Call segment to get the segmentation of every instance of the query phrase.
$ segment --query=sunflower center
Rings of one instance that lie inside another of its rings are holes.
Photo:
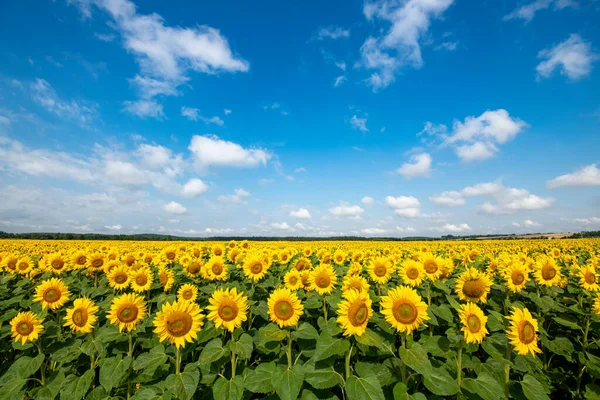
[[[258,262],[254,262],[251,266],[250,269],[253,274],[258,274],[262,272],[263,266],[262,268],[262,263]]]
[[[330,284],[331,280],[328,274],[322,273],[315,279],[315,284],[320,288],[328,288]]]
[[[286,261],[288,258],[287,254],[283,254],[281,257],[282,262],[283,261]]]
[[[81,327],[85,326],[88,320],[88,313],[86,309],[82,308],[78,308],[73,312],[72,317],[73,324],[74,324],[79,327]]]
[[[233,320],[237,317],[238,313],[238,309],[237,305],[233,302],[232,302],[220,306],[218,310],[218,314],[222,320],[228,322]]]
[[[15,270],[16,268],[16,262],[14,261],[11,261],[7,262],[7,268],[11,270]]]
[[[481,321],[476,315],[472,314],[468,316],[467,321],[467,326],[471,333],[477,333],[480,331],[481,327]]]
[[[103,260],[99,259],[97,259],[92,262],[93,267],[98,268],[102,267],[103,263],[104,263]]]
[[[387,269],[384,265],[376,265],[374,269],[374,274],[379,277],[382,277],[386,275]]]
[[[193,291],[191,290],[186,290],[182,293],[182,297],[186,300],[190,300],[193,296]]]
[[[417,279],[419,275],[419,271],[415,268],[414,268],[410,267],[412,268],[408,268],[406,272],[407,277],[412,280]]]
[[[294,285],[293,286],[297,284],[298,282],[298,277],[296,276],[291,276],[289,279],[289,281],[290,285]]]
[[[219,256],[223,255],[222,254],[222,250],[220,249],[216,249],[213,251],[214,255]]]
[[[193,319],[189,313],[181,312],[176,312],[166,320],[166,328],[169,334],[175,337],[180,337],[184,336],[191,330],[193,323]]]
[[[512,272],[511,277],[512,283],[515,285],[519,285],[523,283],[525,279],[525,278],[524,274],[520,271],[518,270],[516,270]]]
[[[217,263],[213,264],[213,265],[211,269],[214,275],[218,275],[222,274],[223,270],[223,266],[221,264]]]
[[[55,288],[50,288],[43,292],[43,298],[46,302],[51,303],[53,303],[59,300],[61,296],[61,292]]]
[[[84,256],[79,256],[77,259],[77,264],[81,265],[85,264],[86,260],[86,257]]]
[[[474,279],[472,280],[468,280],[464,283],[463,288],[463,294],[468,297],[473,298],[480,298],[485,292],[484,284],[478,279]]]
[[[337,263],[341,263],[343,261],[343,257],[339,256],[337,258],[336,256],[336,261]]]
[[[541,273],[544,280],[552,280],[556,275],[556,270],[553,266],[549,265],[544,265],[542,268],[542,269]]]
[[[169,252],[166,254],[166,258],[171,261],[175,259],[176,255],[176,253],[174,252]]]
[[[528,321],[524,321],[522,325],[520,330],[519,331],[519,340],[526,345],[529,344],[535,340],[535,329],[533,325]]]
[[[427,262],[429,263],[425,263],[425,270],[430,274],[435,273],[438,269],[438,267],[437,263],[433,262]]]
[[[141,275],[137,275],[135,279],[137,285],[142,286],[146,285],[148,281],[148,277],[144,274],[139,274]]]
[[[348,287],[349,289],[353,289],[359,292],[359,293],[362,292],[362,286],[360,282],[358,281],[354,281],[350,283]]]
[[[18,266],[19,270],[23,271],[27,269],[28,267],[29,269],[29,264],[26,262],[20,262]]]
[[[285,300],[281,300],[275,304],[274,308],[274,312],[278,319],[285,320],[287,320],[293,316],[294,312],[293,306],[289,301]]]
[[[592,285],[596,283],[597,279],[595,274],[590,272],[587,272],[585,275],[585,282],[588,284]]]
[[[16,329],[19,334],[23,336],[26,336],[32,333],[34,329],[34,327],[32,323],[28,321],[22,321],[17,325]]]
[[[120,272],[116,274],[115,273],[114,280],[117,284],[121,284],[125,283],[128,279],[128,278],[127,274],[123,272]]]
[[[118,318],[120,322],[125,323],[129,323],[135,321],[138,315],[138,308],[132,305],[128,305],[120,310],[118,313]]]
[[[403,324],[411,324],[417,319],[418,315],[418,311],[414,304],[405,302],[401,300],[397,301],[393,308],[393,315],[397,321]]]
[[[348,311],[348,319],[353,326],[360,326],[364,324],[367,320],[368,316],[368,311],[367,307],[365,303],[361,301],[352,305]]]
[[[52,260],[51,266],[52,268],[58,270],[63,268],[64,262],[60,260],[54,260],[53,262]]]

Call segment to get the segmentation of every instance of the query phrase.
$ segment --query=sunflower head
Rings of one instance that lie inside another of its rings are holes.
[[[68,301],[70,294],[68,288],[61,279],[56,278],[52,278],[44,281],[36,288],[36,293],[33,299],[33,301],[41,303],[43,309],[49,308],[53,310],[58,309]]]
[[[291,290],[297,290],[303,288],[303,285],[301,276],[300,272],[295,269],[291,270],[285,274],[284,278],[284,282],[287,288]]]
[[[419,286],[422,282],[425,276],[426,276],[425,271],[421,262],[418,262],[411,259],[407,259],[402,265],[399,269],[398,272],[404,284],[412,286],[412,287]]]
[[[344,293],[352,290],[356,291],[360,293],[364,292],[368,293],[370,287],[366,279],[359,275],[346,275],[343,280],[342,291]]]
[[[390,258],[384,257],[374,257],[367,265],[367,270],[372,281],[378,284],[384,284],[388,282],[391,276],[394,271],[394,266],[393,262]]]
[[[223,281],[227,280],[229,269],[222,256],[213,256],[204,266],[200,273],[204,272],[206,279],[213,280],[223,280]]]
[[[394,328],[400,332],[410,334],[422,325],[424,321],[428,320],[427,310],[428,306],[423,302],[421,298],[415,290],[408,286],[400,286],[389,290],[387,296],[382,296],[380,302],[381,312],[384,316],[386,321]]]
[[[123,290],[128,288],[131,282],[131,277],[126,264],[120,264],[113,268],[108,272],[107,277],[109,284],[113,289],[119,290]]]
[[[542,353],[537,344],[537,339],[538,324],[527,308],[520,308],[514,307],[509,318],[510,326],[507,336],[509,341],[514,347],[518,354],[523,355],[529,354]]]
[[[367,291],[359,292],[355,290],[350,290],[344,293],[344,299],[339,303],[337,313],[338,315],[337,322],[344,331],[344,335],[347,336],[355,335],[360,336],[364,333],[367,327],[368,321],[373,316],[373,311],[371,307],[372,303]]]
[[[45,264],[45,270],[51,272],[55,274],[61,274],[66,271],[69,267],[68,260],[62,253],[58,252],[56,253],[50,254],[44,258]]]
[[[489,276],[485,273],[471,267],[460,275],[457,280],[455,290],[460,300],[471,302],[479,302],[486,303],[489,292],[492,285],[492,282]]]
[[[38,315],[32,312],[19,312],[10,322],[12,336],[16,342],[20,341],[23,344],[36,340],[43,329],[42,320]]]
[[[545,256],[539,258],[534,267],[534,275],[537,283],[550,287],[557,284],[561,281],[562,275],[556,263],[554,258]]]
[[[148,291],[151,289],[153,282],[153,275],[149,267],[145,266],[134,271],[130,271],[131,287],[134,291],[139,293]]]
[[[191,284],[183,284],[185,285],[181,286],[177,293],[178,302],[179,301],[186,301],[195,302],[197,298],[198,294],[198,289],[195,285]]]
[[[459,316],[463,326],[464,338],[467,343],[481,343],[488,332],[486,328],[486,325],[488,317],[484,315],[483,311],[474,303],[468,303],[460,306]]]
[[[168,292],[171,288],[174,283],[175,279],[174,278],[174,274],[171,270],[166,267],[162,267],[158,269],[158,274],[159,280],[165,292]]]
[[[236,328],[241,327],[242,322],[247,319],[248,298],[241,293],[238,293],[236,288],[231,289],[219,289],[214,292],[209,300],[210,305],[206,309],[210,311],[207,318],[213,322],[217,328],[223,327],[231,332]]]
[[[96,315],[99,309],[90,299],[84,297],[75,300],[72,308],[67,309],[64,326],[70,328],[73,332],[82,334],[89,333],[93,330],[98,318]]]
[[[270,320],[278,324],[280,328],[297,326],[300,317],[303,313],[304,307],[301,302],[291,290],[287,288],[281,288],[275,290],[270,296],[267,303]]]
[[[580,283],[583,288],[588,291],[594,292],[600,290],[600,287],[598,283],[598,276],[596,271],[594,267],[590,265],[588,265],[580,269],[579,273]]]
[[[185,346],[186,342],[191,343],[195,340],[203,324],[204,317],[201,313],[198,304],[187,301],[175,301],[177,302],[163,304],[161,311],[157,312],[156,316],[153,321],[155,327],[154,332],[158,335],[161,342],[167,340],[178,348]]]
[[[529,276],[529,271],[526,266],[518,262],[514,262],[503,272],[503,274],[506,280],[506,286],[513,292],[520,292],[525,286],[530,279]]]
[[[269,264],[265,262],[264,257],[257,254],[248,254],[243,262],[243,270],[246,277],[255,282],[263,278],[266,274],[270,266]]]
[[[294,269],[298,270],[296,271],[301,271],[308,270],[312,268],[312,264],[310,260],[304,257],[300,257],[295,261],[294,265]]]
[[[127,293],[114,298],[110,309],[107,314],[107,318],[111,324],[118,326],[120,332],[124,330],[131,331],[146,317],[147,307],[143,297],[132,293]]]
[[[322,264],[310,271],[309,280],[310,289],[317,292],[318,294],[322,295],[331,293],[337,281],[337,277],[333,268],[330,264]]]

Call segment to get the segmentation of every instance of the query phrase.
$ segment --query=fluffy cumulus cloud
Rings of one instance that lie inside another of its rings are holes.
[[[311,219],[312,217],[308,209],[304,208],[301,208],[297,210],[293,210],[290,212],[290,216],[295,218],[302,219]]]
[[[594,164],[585,166],[572,173],[561,175],[547,182],[547,187],[550,189],[554,189],[568,187],[600,186],[600,169]]]
[[[402,164],[402,166],[396,170],[396,173],[408,179],[411,179],[417,177],[428,177],[431,171],[432,157],[427,153],[421,153],[412,156],[409,162]]]
[[[539,52],[538,56],[542,61],[536,66],[537,76],[538,80],[550,77],[557,70],[571,80],[577,80],[589,75],[592,69],[592,63],[600,58],[597,54],[593,53],[591,42],[586,41],[577,34],[571,34],[566,40]]]
[[[445,191],[438,195],[434,195],[428,198],[438,206],[443,207],[454,207],[466,205],[466,201],[463,193],[455,191]]]
[[[204,168],[212,166],[225,167],[256,167],[262,165],[266,165],[272,154],[266,150],[258,148],[244,148],[239,144],[221,139],[215,135],[207,136],[201,136],[195,135],[192,139],[188,148],[193,153],[197,167]]]
[[[371,205],[373,204],[375,200],[371,197],[370,196],[366,196],[361,199],[361,203],[366,206]]]
[[[242,204],[247,204],[245,199],[251,196],[251,193],[247,191],[242,188],[234,189],[234,193],[230,195],[222,195],[217,198],[221,203]]]
[[[359,218],[364,213],[364,209],[357,205],[342,204],[338,206],[333,207],[328,210],[330,214],[336,217],[340,217]]]
[[[163,105],[153,100],[138,100],[134,101],[127,101],[123,102],[123,110],[136,116],[143,119],[148,118],[163,119],[165,116],[163,109]]]
[[[163,209],[166,213],[176,215],[181,215],[187,213],[187,208],[182,205],[181,204],[174,201],[171,201],[163,206]]]
[[[530,22],[538,11],[545,10],[551,8],[555,10],[560,10],[567,7],[576,6],[577,3],[573,0],[535,0],[535,1],[522,5],[503,17],[505,21],[516,19],[522,19],[526,22]]]
[[[394,209],[394,213],[398,216],[405,217],[417,217],[421,216],[420,203],[418,199],[414,197],[410,196],[400,196],[396,197],[390,196],[386,196],[385,201],[386,205]]]
[[[194,178],[187,181],[183,186],[181,193],[182,197],[187,197],[194,198],[199,196],[205,193],[208,189],[208,185],[200,179]]]
[[[384,88],[393,82],[398,71],[405,66],[419,68],[424,64],[421,52],[421,44],[428,32],[433,19],[441,18],[443,14],[452,4],[454,0],[409,0],[401,2],[393,0],[381,0],[373,2],[365,2],[363,12],[368,21],[380,22],[389,27],[382,36],[371,36],[367,38],[361,47],[361,59],[360,63],[364,68],[373,71],[367,81],[374,91]]]
[[[273,223],[272,222],[271,227],[277,230],[289,230],[290,228],[290,226],[285,222],[281,222],[283,223]]]
[[[432,227],[431,230],[439,232],[446,232],[454,233],[467,232],[471,230],[471,228],[467,223],[457,224],[459,225],[447,223],[442,226],[436,227]]]
[[[353,129],[359,130],[364,133],[368,132],[369,130],[366,125],[367,123],[367,119],[366,117],[362,118],[357,116],[358,115],[353,115],[350,119],[349,121]]]
[[[206,124],[215,124],[219,126],[224,126],[224,121],[220,117],[216,116],[210,117],[206,117],[199,114],[200,109],[183,106],[181,109],[181,115],[192,121],[198,121],[198,120],[202,121]]]

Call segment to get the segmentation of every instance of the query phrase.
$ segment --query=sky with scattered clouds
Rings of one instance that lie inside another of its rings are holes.
[[[600,229],[600,2],[588,0],[505,0],[501,1],[423,0],[328,1],[243,3],[227,0],[217,2],[102,0],[25,0],[3,4],[0,16],[1,43],[0,66],[0,229],[8,232],[159,233],[186,236],[415,236],[576,231]]]

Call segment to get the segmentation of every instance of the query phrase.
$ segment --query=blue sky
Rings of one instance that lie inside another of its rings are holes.
[[[450,0],[309,1],[298,4],[265,1],[258,4],[224,1],[219,2],[99,0],[23,1],[3,4],[0,25],[0,230],[15,232],[44,231],[124,233],[150,232],[192,236],[235,235],[343,235],[386,236],[547,232],[600,229],[600,97],[600,2],[579,0],[472,1]]]

